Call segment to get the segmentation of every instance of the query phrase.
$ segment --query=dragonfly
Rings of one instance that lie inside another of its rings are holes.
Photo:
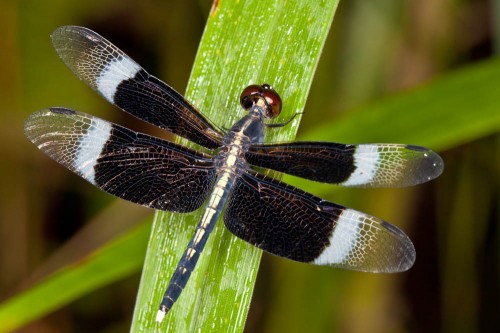
[[[277,256],[300,262],[366,272],[401,272],[409,269],[415,261],[415,248],[407,235],[397,227],[381,219],[320,198],[263,173],[262,168],[315,181],[350,187],[403,187],[424,183],[442,174],[444,163],[438,154],[424,147],[401,144],[348,144],[308,141],[264,143],[265,128],[286,126],[286,123],[273,124],[268,121],[279,116],[282,106],[280,95],[268,84],[250,85],[242,90],[240,104],[247,113],[226,132],[212,123],[194,106],[171,87],[149,73],[113,44],[95,32],[83,27],[63,26],[55,30],[51,36],[53,46],[61,59],[79,78],[109,102],[133,116],[195,143],[204,148],[198,150],[132,130],[88,114],[62,107],[53,107],[34,112],[25,123],[25,135],[45,154],[105,192],[140,205],[163,211],[183,213],[196,211],[205,203],[203,214],[171,278],[155,318],[160,323],[179,297],[195,267],[214,225],[222,213],[225,227],[234,235],[259,248]]]

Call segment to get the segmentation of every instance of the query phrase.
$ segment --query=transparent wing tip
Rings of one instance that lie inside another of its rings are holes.
[[[436,153],[432,151],[422,147],[408,145],[407,149],[419,152],[421,154],[420,157],[413,160],[410,167],[414,173],[415,183],[417,184],[426,182],[436,178],[442,174],[444,167],[444,163],[441,157]]]
[[[394,249],[391,253],[392,257],[390,261],[394,265],[389,265],[379,272],[391,273],[395,273],[402,272],[409,270],[414,264],[416,259],[416,252],[413,244],[407,235],[401,230],[397,227],[387,222],[383,221],[381,224],[382,227],[388,231],[396,236],[393,240],[394,244]]]

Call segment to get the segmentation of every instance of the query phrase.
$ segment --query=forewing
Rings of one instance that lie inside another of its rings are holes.
[[[288,259],[320,265],[334,266],[352,270],[372,272],[398,272],[407,270],[414,264],[415,252],[412,242],[400,229],[378,218],[321,199],[301,190],[266,176],[249,171],[238,178],[230,195],[224,217],[226,227],[234,234],[240,238],[268,252]]]
[[[256,166],[267,168],[315,181],[338,184],[344,186],[369,187],[402,187],[414,185],[429,181],[439,176],[443,169],[443,162],[439,155],[428,149],[417,146],[397,144],[371,144],[349,145],[335,143],[317,142],[294,142],[292,143],[268,144],[253,145],[246,156],[248,162]]]
[[[171,87],[148,73],[138,64],[110,42],[94,32],[86,28],[73,26],[64,26],[55,30],[52,35],[52,42],[56,51],[67,66],[82,80],[111,103],[125,111],[145,121],[191,140],[196,143],[212,149],[220,146],[222,136],[206,118],[202,116],[200,112]]]
[[[179,212],[187,212],[195,210],[202,205],[210,190],[215,178],[215,169],[209,155],[202,154],[173,143],[133,131],[90,115],[63,108],[50,108],[33,113],[25,124],[25,135],[47,155],[101,189],[109,193],[132,202],[156,209]]]

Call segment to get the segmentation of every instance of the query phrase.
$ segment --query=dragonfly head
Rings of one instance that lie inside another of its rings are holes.
[[[274,118],[280,114],[282,106],[282,102],[279,95],[270,85],[266,84],[260,85],[251,85],[245,88],[242,93],[240,97],[240,103],[245,110],[250,110],[252,106],[257,105],[262,108],[265,112],[264,116],[267,118]]]

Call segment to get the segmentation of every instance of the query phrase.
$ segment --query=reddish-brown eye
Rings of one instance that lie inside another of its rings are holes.
[[[240,97],[240,102],[243,108],[247,110],[251,108],[253,105],[257,104],[266,109],[266,114],[264,115],[268,118],[273,118],[279,115],[281,111],[282,103],[281,99],[277,92],[268,84],[263,84],[262,86],[256,85],[251,85],[245,88],[242,93]]]
[[[258,98],[262,89],[261,86],[257,85],[250,85],[244,89],[240,96],[240,103],[245,110],[247,110],[251,108]]]
[[[282,107],[282,103],[281,98],[277,92],[270,86],[266,84],[261,85],[263,89],[262,93],[267,102],[267,104],[271,107],[270,111],[268,108],[268,115],[266,115],[270,118],[273,118],[279,115],[281,111]]]

